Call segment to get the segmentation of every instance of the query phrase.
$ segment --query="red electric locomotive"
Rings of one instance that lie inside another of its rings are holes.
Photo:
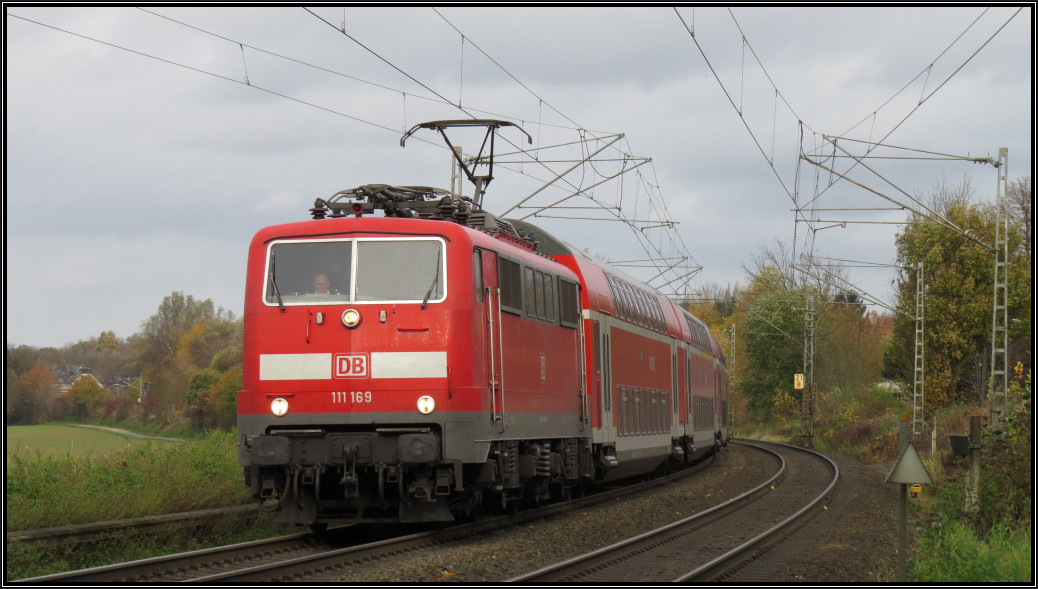
[[[449,521],[485,504],[566,497],[586,484],[649,472],[669,462],[687,462],[727,442],[725,356],[702,323],[644,285],[523,222],[497,219],[455,194],[424,188],[368,185],[316,202],[312,220],[263,228],[250,245],[245,304],[244,389],[238,395],[239,463],[254,497],[277,507],[277,521],[323,526],[329,523]]]

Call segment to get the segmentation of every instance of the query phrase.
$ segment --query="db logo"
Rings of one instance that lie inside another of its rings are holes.
[[[368,376],[368,354],[350,355],[340,354],[334,356],[335,370],[335,376],[338,378],[356,378]]]

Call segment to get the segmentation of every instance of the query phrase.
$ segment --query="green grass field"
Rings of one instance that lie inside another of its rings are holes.
[[[6,426],[6,454],[11,455],[17,453],[35,455],[36,451],[45,456],[64,455],[68,454],[81,455],[86,453],[103,454],[118,450],[124,450],[131,446],[142,443],[143,439],[92,428],[63,425],[37,425],[33,426]]]

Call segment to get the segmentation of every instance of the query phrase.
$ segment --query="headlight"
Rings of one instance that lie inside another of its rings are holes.
[[[346,309],[342,315],[342,321],[347,328],[355,328],[361,322],[361,316],[358,310],[352,309]]]
[[[281,397],[274,399],[271,403],[271,410],[274,415],[280,417],[288,413],[289,405],[287,400]]]
[[[425,415],[431,414],[435,409],[435,400],[430,396],[426,395],[419,398],[417,402],[417,408],[419,412]]]

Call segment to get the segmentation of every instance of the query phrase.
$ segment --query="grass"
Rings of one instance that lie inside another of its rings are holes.
[[[124,437],[84,428],[61,426],[31,426],[43,432],[59,432],[72,434],[77,439],[97,439],[98,451],[52,453],[46,454],[38,447],[30,452],[24,444],[6,455],[6,521],[8,531],[42,528],[162,514],[249,503],[251,499],[237,464],[233,433],[211,433],[205,440],[177,443]]]
[[[82,456],[86,454],[95,454],[100,455],[123,451],[143,441],[138,438],[96,429],[59,424],[59,425],[6,426],[6,454],[9,458],[14,455],[27,455],[56,456],[68,454],[75,456]]]
[[[933,481],[919,501],[920,510],[915,523],[915,550],[910,555],[910,580],[918,582],[1000,582],[1033,584],[1033,475],[1033,419],[1030,377],[1024,382],[1018,369],[1018,382],[1012,385],[1005,434],[997,436],[986,433],[984,443],[989,450],[983,465],[978,514],[968,515],[963,512],[963,481],[967,462],[951,456],[948,434],[968,434],[970,417],[984,412],[975,406],[949,405],[929,414],[921,432],[910,437]],[[897,457],[899,414],[912,411],[886,390],[876,387],[860,391],[833,391],[818,395],[812,444],[816,450],[850,456],[866,464],[893,464]],[[739,435],[755,439],[793,441],[800,430],[799,415],[758,424],[743,419]]]
[[[952,520],[944,524],[940,530],[924,534],[916,543],[916,553],[910,581],[969,583],[1033,583],[1033,543],[1029,528],[1013,529],[1003,526],[997,526],[984,536],[979,536],[973,526]]]
[[[54,527],[252,503],[237,463],[234,432],[210,432],[201,439],[177,443],[125,436],[101,430],[63,425],[7,427],[5,494],[7,531]],[[187,533],[175,530],[155,535],[113,538],[81,546],[38,549],[12,542],[5,545],[5,571],[7,579],[23,578],[266,537],[298,531],[262,518],[255,521],[214,521],[207,530]]]

